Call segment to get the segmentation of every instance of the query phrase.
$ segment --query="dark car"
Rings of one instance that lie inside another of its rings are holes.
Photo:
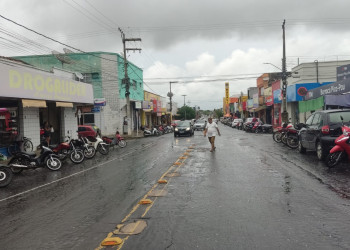
[[[95,138],[98,134],[98,127],[91,125],[79,125],[78,128],[78,135],[82,137],[93,137]]]
[[[174,137],[183,135],[192,136],[194,132],[193,127],[191,124],[191,121],[180,121],[174,131]]]
[[[299,142],[298,149],[300,153],[304,153],[308,150],[316,151],[319,160],[323,160],[328,155],[330,150],[335,144],[335,140],[338,136],[342,134],[341,125],[342,127],[342,122],[341,118],[342,116],[346,125],[350,124],[350,110],[338,110],[327,110],[317,111],[311,115],[303,126],[299,133]]]

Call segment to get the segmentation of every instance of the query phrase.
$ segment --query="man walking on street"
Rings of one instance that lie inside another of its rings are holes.
[[[210,152],[213,152],[215,149],[216,148],[214,142],[215,144],[215,141],[216,131],[220,137],[221,136],[220,132],[216,123],[212,121],[212,118],[208,118],[208,122],[204,131],[204,135],[205,137],[207,133],[208,134],[208,138],[210,143],[211,143],[211,148]]]

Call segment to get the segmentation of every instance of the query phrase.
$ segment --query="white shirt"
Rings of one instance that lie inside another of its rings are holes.
[[[207,132],[208,137],[216,136],[218,126],[217,125],[215,122],[210,123],[208,122],[206,126]]]

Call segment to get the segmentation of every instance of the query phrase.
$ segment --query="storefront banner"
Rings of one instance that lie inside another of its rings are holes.
[[[242,110],[245,111],[247,110],[247,102],[245,101],[243,102],[242,103]]]
[[[157,100],[155,99],[151,102],[153,102],[153,111],[156,112],[157,112]]]
[[[142,109],[150,109],[151,108],[149,102],[147,101],[143,101],[142,104]]]
[[[274,102],[272,101],[274,100],[272,95],[267,97],[266,98],[266,106],[272,106]]]
[[[161,112],[162,110],[161,101],[157,101],[157,112]]]
[[[337,67],[337,81],[339,81],[350,78],[350,65],[342,65],[344,66]]]
[[[278,90],[273,91],[273,100],[274,104],[281,103],[282,103],[282,90],[280,89],[276,89]]]
[[[94,103],[93,96],[93,90],[92,85],[80,82],[78,82],[68,78],[63,78],[47,72],[45,72],[22,66],[11,66],[0,63],[0,80],[2,89],[0,95],[2,97],[9,97],[29,99],[46,100],[79,103]]]
[[[350,107],[350,94],[346,94],[344,95],[328,95],[324,96],[324,104],[327,105],[331,105],[345,107]]]
[[[258,93],[257,93],[253,95],[253,108],[258,108],[259,106],[259,97]]]
[[[248,109],[253,108],[253,99],[248,99],[247,102],[247,107]]]
[[[264,94],[265,98],[267,96],[272,96],[272,87],[267,87],[269,88],[265,88],[264,90]]]
[[[240,98],[234,97],[230,97],[230,103],[237,103],[239,99]]]
[[[330,95],[334,95],[350,92],[350,78],[330,84],[328,84],[324,86],[309,90],[304,98],[304,100],[316,99],[317,98],[321,96]]]
[[[314,111],[320,109],[322,109],[324,105],[324,96],[320,96],[322,97],[318,97],[318,98],[306,101],[302,101],[298,102],[299,110],[300,113],[304,113],[310,111]]]

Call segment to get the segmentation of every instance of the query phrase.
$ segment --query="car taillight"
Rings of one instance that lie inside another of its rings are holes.
[[[326,125],[322,127],[321,130],[322,134],[329,134],[330,130],[328,125]]]

